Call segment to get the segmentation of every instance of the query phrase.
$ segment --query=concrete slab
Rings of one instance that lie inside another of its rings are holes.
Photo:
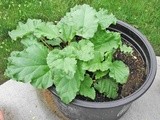
[[[4,113],[5,120],[59,120],[58,117],[51,112],[41,100],[40,100],[38,95],[36,89],[31,86],[32,85],[22,83],[18,83],[15,81],[10,80],[1,86],[0,87],[0,110],[4,111],[5,115]]]
[[[40,99],[39,95],[37,94],[37,90],[30,85],[29,84],[19,83],[11,80],[0,86],[0,110],[4,111],[5,115],[5,120],[59,120],[63,118],[61,117],[62,118],[57,117],[57,114],[53,113],[52,110],[48,109],[48,108],[45,103],[44,100]],[[160,120],[160,75],[159,77],[160,71],[160,57],[157,57],[158,65],[158,69],[156,77],[154,82],[150,89],[140,98],[132,104],[131,108],[128,111],[120,120]]]

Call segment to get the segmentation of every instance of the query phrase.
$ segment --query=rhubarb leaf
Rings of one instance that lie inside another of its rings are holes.
[[[75,48],[75,51],[74,51],[78,59],[84,61],[88,61],[94,58],[94,44],[88,40],[81,40],[80,42],[76,43],[77,42],[72,42],[71,45],[72,46]]]
[[[74,28],[75,27],[68,24],[60,22],[59,21],[58,25],[60,33],[60,37],[64,40],[62,41],[68,42],[66,41],[70,42],[71,42],[71,41],[74,37],[76,34],[76,29]]]
[[[93,80],[88,76],[90,75],[86,75],[84,81],[81,82],[80,91],[79,90],[80,95],[82,95],[86,97],[88,97],[94,100],[95,98],[96,93],[94,88],[92,87],[91,87],[93,83]]]
[[[79,91],[80,85],[80,79],[77,79],[74,77],[70,79],[64,75],[63,77],[59,77],[61,76],[57,74],[61,74],[61,72],[58,73],[56,73],[54,79],[56,87],[56,90],[59,96],[63,102],[67,104],[71,102],[76,96],[77,92]]]
[[[82,82],[84,80],[84,76],[86,71],[84,70],[82,66],[83,64],[83,62],[78,60],[77,63],[77,70],[75,76],[76,78],[81,80]]]
[[[53,85],[52,73],[50,69],[47,64],[46,59],[48,53],[48,49],[44,46],[40,44],[35,44],[30,46],[24,50],[20,52],[16,51],[12,52],[10,57],[8,59],[8,66],[5,72],[6,75],[12,79],[23,82],[29,82],[34,86],[38,88],[45,88],[45,89]]]
[[[76,71],[76,67],[77,61],[75,58],[72,58],[68,56],[66,56],[63,54],[63,50],[58,50],[56,49],[52,51],[48,54],[47,61],[48,65],[51,69],[64,71],[68,77],[74,78],[73,77]]]
[[[27,37],[22,39],[21,42],[25,47],[29,47],[29,46],[37,44],[36,45],[41,44],[42,43],[38,43],[38,41],[36,37],[32,36],[27,36]]]
[[[54,46],[59,46],[62,41],[58,38],[54,39],[44,41],[49,45]]]
[[[120,50],[124,53],[132,54],[133,53],[133,49],[132,48],[127,46],[127,45],[124,44],[120,46]]]
[[[100,51],[103,55],[103,53],[113,51],[113,49],[117,49],[121,44],[121,37],[119,33],[115,32],[105,31],[100,30],[96,32],[95,36],[91,39],[90,39],[93,44],[94,44],[96,52],[97,51]]]
[[[49,39],[57,38],[61,35],[59,35],[59,31],[56,25],[55,26],[52,22],[48,22],[46,23],[44,22],[42,23],[37,27],[36,28],[34,31],[34,35],[38,38],[43,37],[45,37]]]
[[[68,78],[66,74],[67,73],[62,72],[58,70],[54,71],[54,83],[56,87],[56,90],[62,101],[67,104],[71,102],[76,96],[78,92],[80,89],[80,85],[82,80],[83,81],[82,79],[84,79],[84,73],[85,73],[81,68],[81,62],[78,62],[77,64],[77,68],[76,73],[75,73],[73,78]]]
[[[101,26],[101,27],[103,30],[107,28],[112,24],[116,24],[117,20],[115,16],[113,14],[109,14],[107,10],[103,9],[100,9],[97,13],[96,15],[99,21],[99,23]]]
[[[95,74],[95,79],[99,79],[105,76],[110,72],[108,71],[102,71],[104,72],[100,71],[96,71]]]
[[[102,54],[100,52],[96,51],[95,52],[95,56],[94,54],[95,57],[91,60],[87,62],[84,62],[83,64],[83,68],[89,71],[94,72],[98,70],[104,71],[108,70],[111,63],[111,62],[106,59],[105,61],[104,58]]]
[[[94,57],[95,55],[94,59],[90,60],[91,61],[85,62],[83,64],[83,68],[89,71],[94,72],[97,70],[100,70],[102,68],[102,64],[100,63],[104,60],[103,56],[99,53],[101,52],[95,52],[94,55],[95,53]]]
[[[122,84],[126,83],[129,75],[129,70],[128,66],[127,66],[121,61],[115,60],[117,61],[115,61],[111,64],[109,70],[110,68],[109,76],[114,79],[115,79],[117,83],[121,83]]]
[[[22,38],[26,35],[28,35],[34,32],[37,27],[42,24],[42,21],[41,20],[33,19],[28,19],[26,23],[24,24],[21,22],[20,21],[16,29],[11,31],[10,33],[9,31],[9,36],[14,40],[16,40],[18,38]]]
[[[69,13],[67,13],[65,17],[61,19],[60,23],[63,24],[67,24],[75,28],[76,32],[76,35],[80,36],[84,38],[88,39],[93,37],[95,32],[97,31],[98,24],[98,20],[96,16],[96,10],[89,6],[90,5],[83,4],[85,5],[78,5],[71,9]]]
[[[118,84],[111,79],[101,79],[97,82],[99,83],[94,84],[95,89],[99,91],[99,92],[104,94],[105,95],[109,98],[115,99],[118,95],[117,91],[118,93]]]

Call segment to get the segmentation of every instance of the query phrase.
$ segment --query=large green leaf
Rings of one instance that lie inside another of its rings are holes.
[[[60,46],[60,43],[63,41],[59,38],[55,38],[57,39],[54,39],[43,41],[49,45],[54,46]]]
[[[125,44],[124,44],[120,46],[120,50],[124,53],[132,54],[133,53],[133,49]]]
[[[72,42],[71,45],[72,46],[76,49],[74,51],[78,59],[84,61],[88,61],[94,58],[94,44],[88,40],[81,40],[80,42],[76,43],[77,42]]]
[[[119,33],[115,32],[106,31],[102,30],[100,30],[96,32],[95,36],[91,39],[90,39],[93,44],[94,44],[95,48],[95,50],[100,51],[101,53],[110,52],[114,50],[112,49],[117,49],[121,44],[121,37]]]
[[[81,82],[84,78],[84,70],[81,69],[82,67],[81,68],[81,64],[80,60],[77,64],[77,68],[76,73],[75,73],[73,78],[71,78],[67,77],[66,73],[64,72],[62,72],[58,70],[54,71],[54,83],[56,86],[56,90],[60,97],[63,102],[67,104],[71,102],[76,96],[78,91],[79,91]]]
[[[55,26],[52,22],[48,22],[46,23],[44,22],[40,24],[34,31],[34,35],[38,38],[42,37],[42,36],[47,38],[50,39],[57,38],[61,35],[59,35],[59,31],[56,25]]]
[[[60,22],[65,24],[67,24],[75,28],[76,32],[76,35],[81,36],[84,38],[91,38],[95,35],[94,34],[97,30],[98,24],[98,20],[96,16],[96,10],[89,6],[89,5],[83,4],[85,5],[78,5],[71,9],[72,10],[68,13],[66,15],[64,18],[62,18]]]
[[[94,59],[91,60],[87,62],[83,63],[83,68],[89,71],[94,72],[98,70],[104,71],[108,70],[111,63],[112,62],[107,60],[109,59],[104,60],[104,58],[103,54],[99,53],[101,52],[95,51]]]
[[[83,64],[83,68],[90,71],[95,72],[95,71],[100,69],[102,67],[101,63],[104,59],[102,55],[98,52],[95,52],[95,53],[94,57],[95,55],[94,59],[87,62],[84,62]]]
[[[52,73],[50,69],[47,64],[46,59],[48,53],[48,49],[44,46],[40,44],[37,43],[37,44],[32,45],[27,48],[24,50],[20,52],[12,52],[10,57],[8,59],[8,66],[5,72],[6,75],[12,79],[23,82],[29,82],[33,85],[38,88],[47,88],[53,85]]]
[[[82,81],[80,88],[80,92],[79,90],[80,95],[82,95],[86,97],[88,97],[92,99],[96,99],[95,98],[96,93],[94,88],[92,87],[91,87],[93,83],[93,80],[88,76],[90,75],[86,75],[84,81]]]
[[[112,24],[116,24],[117,19],[116,18],[113,14],[109,14],[107,10],[103,9],[100,9],[97,13],[96,15],[99,21],[99,23],[101,26],[101,27],[103,30],[107,28]]]
[[[83,70],[83,62],[79,60],[77,62],[77,70],[75,75],[76,79],[80,79],[82,82],[84,79],[84,75],[86,71],[85,70],[84,68]]]
[[[58,26],[60,33],[60,37],[64,40],[62,41],[68,42],[66,41],[70,42],[71,42],[71,41],[74,37],[76,34],[76,30],[74,26],[64,23],[60,22],[59,21]]]
[[[104,93],[108,98],[112,98],[115,99],[118,95],[117,91],[118,93],[118,85],[115,81],[114,83],[114,80],[110,79],[101,79],[97,82],[99,83],[94,84],[95,89],[97,89],[100,93]]]
[[[9,36],[14,40],[18,39],[16,38],[21,38],[26,35],[33,33],[38,26],[42,24],[43,24],[41,20],[33,19],[28,19],[26,23],[24,24],[20,22],[19,23],[16,29],[17,30],[11,30],[13,31],[9,32]]]
[[[43,22],[40,20],[32,19],[28,19],[26,23],[24,24],[20,22],[19,23],[19,24],[16,29],[17,30],[11,30],[13,31],[9,32],[10,37],[14,40],[16,40],[18,38],[24,38],[24,36],[28,38],[31,37],[31,38],[35,36],[38,38],[41,38],[42,36],[48,38],[48,39],[52,39],[54,40],[59,38],[57,37],[60,37],[59,29],[58,29],[56,25],[55,25],[51,22],[46,22],[48,23]]]
[[[77,65],[77,60],[74,58],[67,56],[67,53],[65,56],[65,52],[64,54],[63,50],[57,50],[57,49],[52,51],[48,54],[47,61],[48,65],[51,69],[64,71],[68,76],[72,78],[74,75],[76,71],[76,66],[77,68],[76,63]]]
[[[96,71],[95,74],[95,79],[99,79],[105,76],[109,73],[108,69],[107,71]]]
[[[22,39],[21,42],[25,47],[29,47],[36,44],[37,45],[41,43],[38,43],[38,41],[36,37],[32,36],[28,36],[28,37]]]
[[[75,79],[74,76],[72,79],[68,79],[68,78],[64,76],[65,77],[58,78],[60,77],[56,78],[53,79],[56,79],[56,84],[57,82],[56,86],[56,90],[60,97],[63,102],[67,104],[71,102],[76,96],[76,95],[79,90],[80,85],[80,81],[79,79]],[[58,73],[61,74],[61,73],[62,72]]]
[[[55,75],[55,78],[54,78],[56,82],[55,81],[56,85],[55,83],[56,87],[56,90],[59,95],[59,96],[63,102],[67,104],[71,102],[76,96],[76,95],[79,90],[80,84],[80,80],[75,78],[74,76],[72,79],[68,79],[66,76],[60,77],[58,74],[61,74],[61,72],[57,73],[56,73],[57,75]]]
[[[117,82],[122,84],[126,83],[129,75],[129,70],[128,66],[127,66],[121,61],[115,60],[117,61],[115,61],[111,64],[110,69],[109,76],[115,79],[116,81]]]

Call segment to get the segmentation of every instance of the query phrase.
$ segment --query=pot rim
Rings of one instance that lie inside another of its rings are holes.
[[[149,88],[153,82],[156,74],[157,68],[157,63],[154,51],[152,47],[145,36],[135,28],[128,24],[119,20],[118,19],[117,24],[118,24],[126,28],[131,30],[132,31],[141,39],[143,43],[146,47],[148,51],[149,55],[150,63],[150,68],[148,74],[144,83],[143,84],[140,88],[130,95],[124,98],[117,100],[105,102],[95,102],[85,101],[77,99],[73,100],[70,104],[71,104],[82,107],[91,108],[95,108],[93,109],[100,108],[112,108],[118,106],[124,105],[132,102],[137,99],[145,93]],[[52,86],[49,90],[60,99],[55,90]]]

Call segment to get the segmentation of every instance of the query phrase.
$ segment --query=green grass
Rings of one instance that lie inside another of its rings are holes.
[[[20,42],[15,42],[11,41],[8,35],[8,31],[15,29],[16,26],[19,21],[25,22],[28,18],[35,18],[39,19],[39,18],[45,21],[56,21],[60,20],[61,17],[72,7],[77,4],[81,4],[85,3],[90,5],[96,8],[97,9],[101,7],[108,9],[111,12],[119,19],[125,21],[139,29],[140,31],[146,35],[153,47],[156,53],[156,55],[160,55],[160,4],[160,0],[0,0],[0,61],[1,59],[0,66],[0,80],[1,80],[5,79],[3,75],[4,70],[6,67],[7,62],[7,58],[12,50],[20,50],[22,45],[18,43]]]

